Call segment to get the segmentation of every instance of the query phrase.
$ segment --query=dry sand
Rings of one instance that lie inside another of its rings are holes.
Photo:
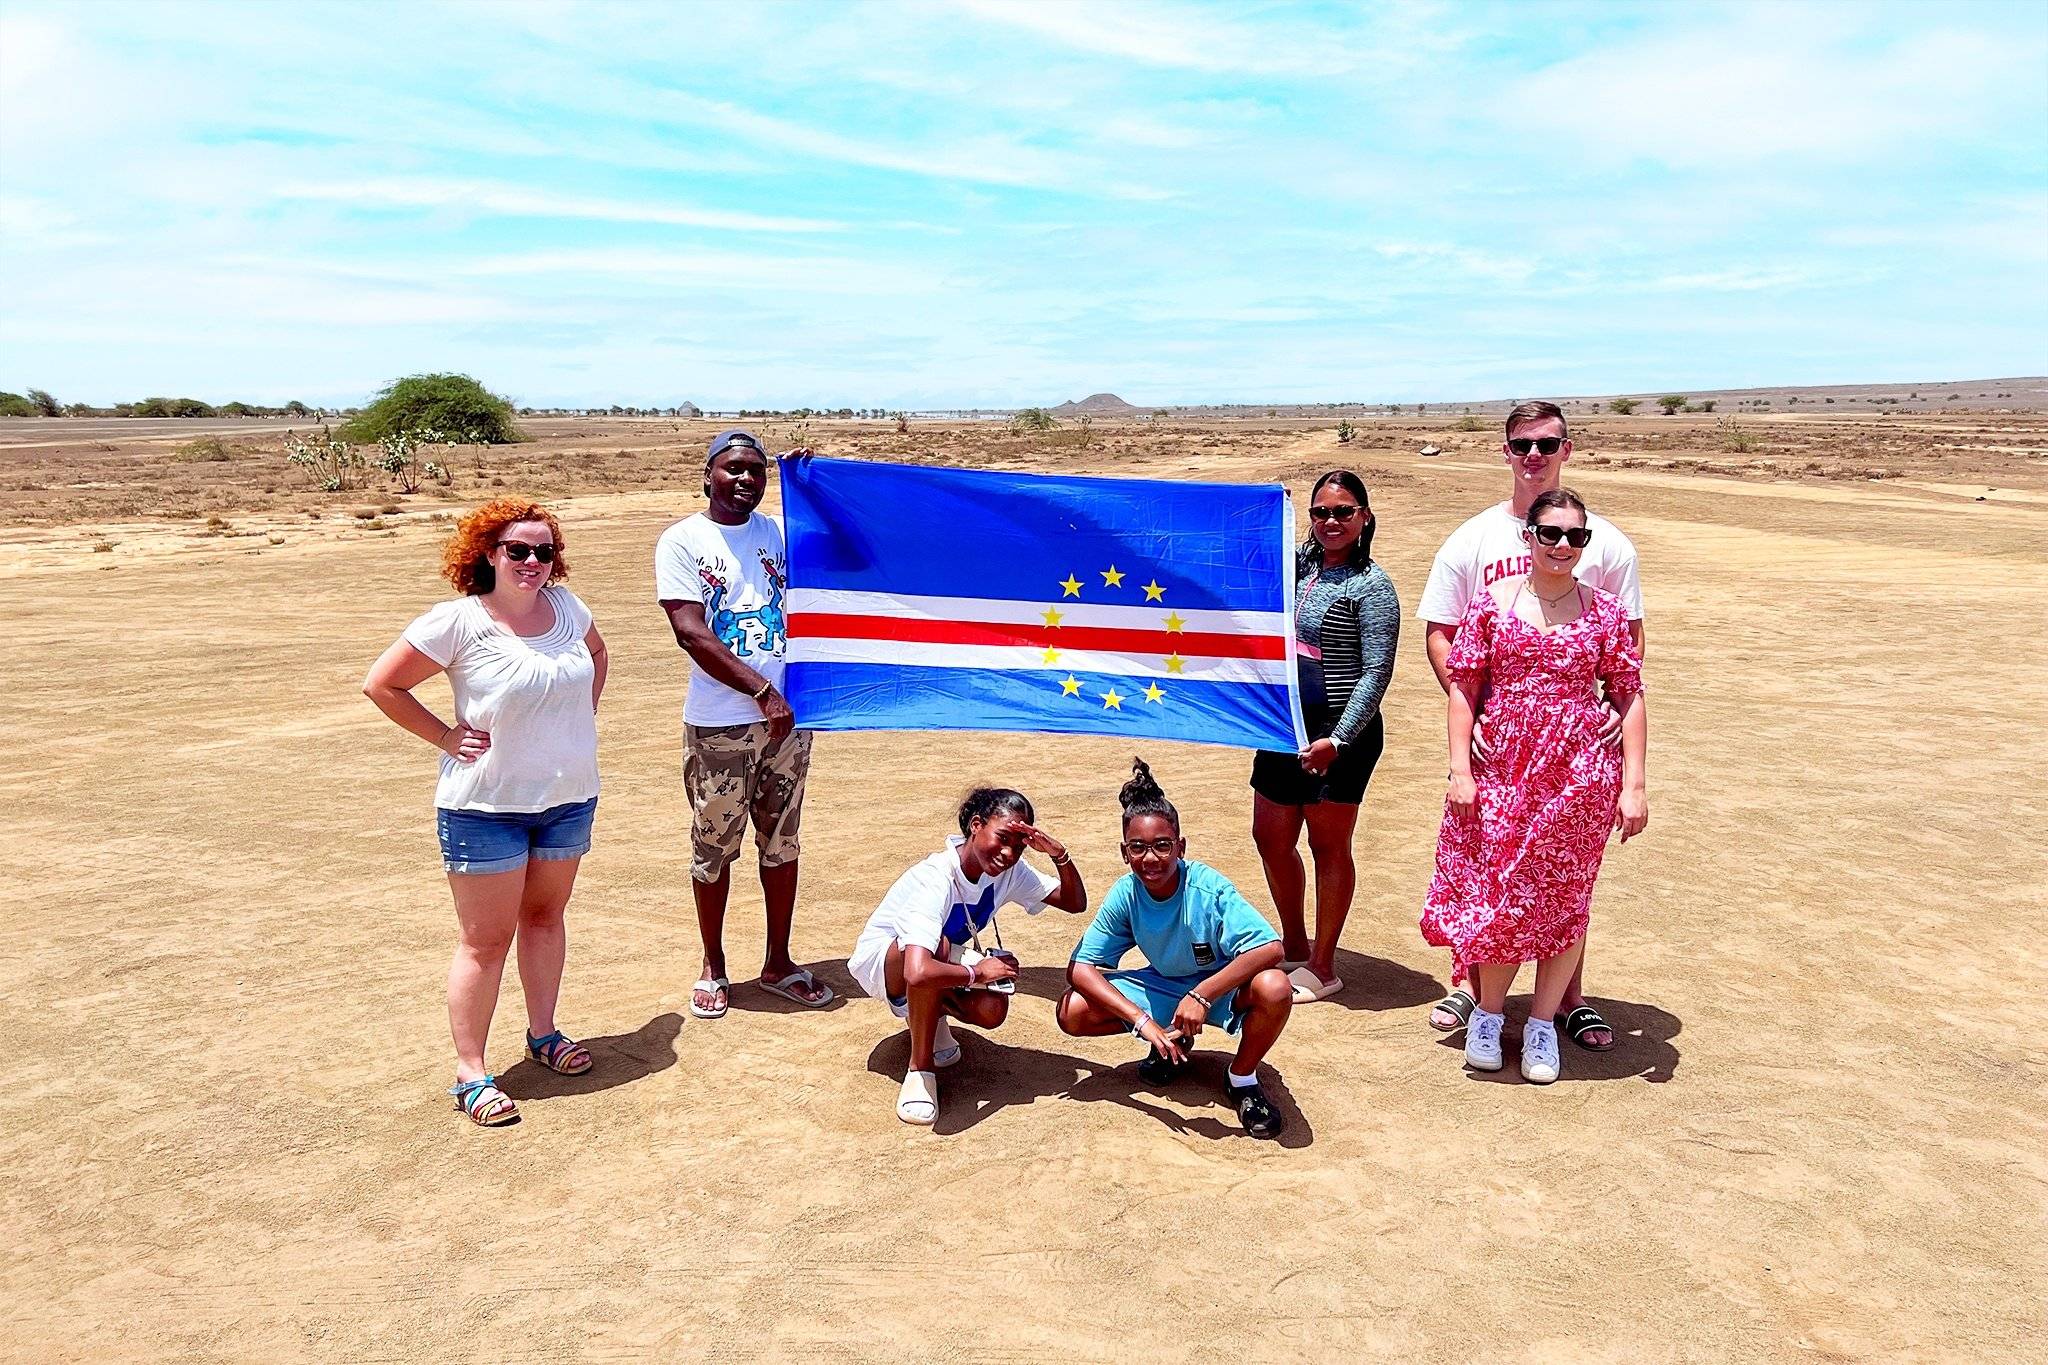
[[[1005,937],[1030,966],[1008,1026],[966,1039],[934,1132],[892,1117],[905,1040],[871,1001],[803,1013],[742,983],[723,1022],[686,1017],[696,957],[678,764],[684,663],[650,600],[649,549],[662,524],[700,505],[688,480],[566,501],[576,589],[593,605],[615,659],[601,724],[606,791],[576,901],[562,1021],[592,1043],[595,1072],[566,1081],[516,1061],[522,1016],[510,977],[491,1052],[525,1122],[483,1133],[452,1112],[441,985],[453,924],[431,834],[431,757],[356,694],[366,663],[438,592],[433,524],[365,532],[279,510],[206,538],[193,523],[65,524],[9,532],[7,623],[23,667],[6,693],[4,987],[15,1060],[0,1099],[3,1357],[267,1359],[1282,1359],[1892,1360],[2039,1357],[2048,1158],[2041,1056],[2047,667],[2039,603],[2048,516],[2040,500],[1974,501],[1974,479],[2040,490],[2037,459],[1925,478],[1963,491],[1862,482],[1740,483],[1669,469],[1578,466],[1572,480],[1637,539],[1646,569],[1652,709],[1651,830],[1612,856],[1596,903],[1588,982],[1622,1039],[1605,1057],[1571,1050],[1555,1087],[1473,1076],[1424,1020],[1447,969],[1414,930],[1442,793],[1442,705],[1412,630],[1388,702],[1389,749],[1359,822],[1360,889],[1339,963],[1349,989],[1297,1014],[1271,1061],[1290,1129],[1277,1145],[1243,1139],[1216,1095],[1222,1054],[1165,1094],[1138,1085],[1130,1040],[1063,1038],[1049,1008],[1079,921],[1014,918]],[[1028,790],[1100,895],[1116,875],[1114,792],[1131,744],[942,734],[822,736],[812,778],[797,953],[846,995],[843,955],[887,882],[940,841],[964,785],[997,778]],[[1382,555],[1411,611],[1441,536],[1504,489],[1482,452],[1422,461],[1389,441],[1368,456]],[[1247,754],[1145,743],[1200,855],[1265,900],[1248,829]],[[1134,474],[1304,480],[1337,456],[1327,432],[1272,430],[1240,447],[1111,452]],[[729,939],[737,975],[760,952],[759,891],[739,883]]]

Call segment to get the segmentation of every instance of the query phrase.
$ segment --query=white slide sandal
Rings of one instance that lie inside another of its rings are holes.
[[[1304,965],[1289,972],[1288,979],[1293,987],[1292,1000],[1296,1005],[1324,1000],[1340,992],[1345,985],[1340,978],[1325,983],[1311,968]]]
[[[935,1071],[907,1071],[900,1093],[896,1109],[898,1118],[905,1123],[920,1126],[932,1126],[936,1120],[938,1088]]]

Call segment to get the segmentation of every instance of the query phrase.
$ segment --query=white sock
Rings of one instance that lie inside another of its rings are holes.
[[[1242,1088],[1257,1085],[1256,1073],[1246,1076],[1240,1076],[1233,1070],[1229,1070],[1225,1073],[1229,1085],[1234,1088]]]

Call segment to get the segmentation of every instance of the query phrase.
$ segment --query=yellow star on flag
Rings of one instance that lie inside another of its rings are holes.
[[[1159,601],[1163,599],[1164,588],[1156,583],[1156,579],[1147,583],[1143,588],[1147,601]]]
[[[1170,632],[1180,632],[1186,623],[1184,619],[1179,617],[1176,613],[1170,613],[1165,621],[1166,629]]]
[[[1102,695],[1105,709],[1116,709],[1121,710],[1122,697],[1112,688]]]
[[[1063,695],[1070,696],[1079,695],[1081,688],[1081,681],[1070,675],[1061,682]]]
[[[1112,564],[1106,571],[1100,571],[1106,586],[1111,587],[1120,586],[1125,575]]]
[[[1049,647],[1043,650],[1043,663],[1050,664],[1055,663],[1059,655],[1060,651],[1054,648]]]
[[[1059,584],[1063,590],[1063,596],[1079,598],[1082,585],[1070,572],[1070,576]]]
[[[1177,654],[1171,654],[1165,658],[1166,669],[1171,674],[1182,674],[1185,660]]]
[[[1043,617],[1044,623],[1048,628],[1058,628],[1061,624],[1063,617],[1062,613],[1056,607],[1048,608]]]
[[[1148,683],[1144,693],[1145,699],[1152,703],[1161,703],[1164,695],[1163,690],[1158,687],[1156,683]]]

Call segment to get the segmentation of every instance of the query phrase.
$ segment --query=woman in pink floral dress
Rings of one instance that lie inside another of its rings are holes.
[[[1521,1074],[1541,1084],[1557,1079],[1561,1065],[1554,1018],[1582,948],[1592,893],[1610,832],[1630,839],[1647,824],[1645,769],[1647,726],[1639,653],[1630,636],[1625,612],[1612,594],[1580,587],[1572,573],[1590,537],[1584,502],[1562,487],[1540,495],[1529,508],[1523,534],[1532,554],[1528,577],[1504,579],[1474,597],[1446,663],[1454,685],[1449,695],[1450,787],[1421,925],[1426,942],[1453,951],[1454,981],[1476,977],[1479,1002],[1467,1030],[1466,1062],[1477,1070],[1499,1070],[1507,994],[1523,962],[1537,963],[1534,998],[1523,1036]],[[1623,717],[1621,750],[1601,742],[1602,686]],[[1475,770],[1471,735],[1483,699],[1486,722],[1486,758]]]

